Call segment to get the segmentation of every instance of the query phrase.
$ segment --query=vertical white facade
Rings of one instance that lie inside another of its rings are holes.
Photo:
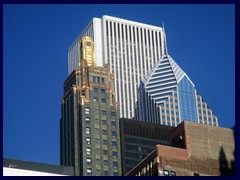
[[[135,109],[136,108],[137,94],[141,79],[145,76],[148,71],[153,67],[164,54],[165,50],[165,46],[164,41],[165,35],[161,27],[154,26],[136,22],[118,18],[109,16],[104,16],[101,18],[94,18],[83,31],[71,46],[68,52],[68,69],[69,75],[77,67],[79,59],[78,43],[80,42],[81,37],[87,35],[93,38],[95,45],[94,49],[95,53],[96,65],[101,66],[108,63],[110,66],[110,71],[114,74],[115,80],[115,89],[117,101],[119,103],[120,111],[120,117],[133,118]]]

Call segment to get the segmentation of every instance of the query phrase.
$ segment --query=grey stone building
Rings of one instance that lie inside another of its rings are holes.
[[[114,176],[121,175],[121,161],[119,127],[119,113],[118,106],[115,100],[114,85],[114,77],[110,72],[107,64],[103,67],[95,66],[88,66],[88,61],[84,59],[79,62],[78,68],[69,75],[64,84],[64,95],[62,99],[62,114],[60,124],[60,133],[61,165],[70,166],[74,166],[76,176],[87,176],[91,175],[96,176],[104,176],[102,175]],[[85,43],[90,46],[91,44],[88,39]]]

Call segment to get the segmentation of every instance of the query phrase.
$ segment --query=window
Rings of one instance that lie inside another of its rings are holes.
[[[175,171],[171,171],[171,175],[170,173],[171,176],[176,176],[176,172]]]
[[[104,145],[107,145],[107,140],[102,140],[102,144]]]
[[[106,120],[102,120],[102,125],[106,125],[106,123],[107,125]]]
[[[118,166],[117,162],[113,162],[113,168],[116,169],[118,168]]]
[[[111,117],[114,118],[115,118],[115,112],[111,112]]]
[[[91,46],[91,42],[87,42],[87,46]]]
[[[111,127],[116,128],[116,123],[115,122],[111,121]]]
[[[118,173],[117,172],[113,172],[113,176],[118,176]]]
[[[194,176],[199,176],[199,174],[198,173],[194,173]]]
[[[113,148],[117,148],[117,142],[116,141],[112,141],[112,144]]]
[[[116,138],[116,131],[112,131],[112,137],[115,138]]]
[[[91,144],[91,139],[90,138],[86,138],[86,144]]]
[[[103,165],[108,166],[108,160],[104,160],[103,163]]]
[[[82,90],[82,96],[85,96],[85,90]]]
[[[117,158],[117,152],[113,151],[112,154],[113,158]]]
[[[94,97],[94,102],[98,102],[98,97]]]
[[[104,171],[104,176],[108,176],[108,171]]]
[[[89,155],[91,154],[91,148],[86,148],[86,154]]]
[[[169,171],[168,170],[164,170],[164,176],[169,176]]]
[[[106,110],[102,110],[102,115],[106,115]]]
[[[100,83],[100,77],[97,77],[97,82]]]
[[[86,159],[87,165],[91,165],[91,158],[88,158]]]
[[[89,114],[90,110],[91,109],[86,107],[85,110],[85,114]]]
[[[90,124],[90,119],[91,118],[87,117],[84,119],[86,120],[86,124]]]
[[[105,155],[108,155],[108,150],[103,150],[103,154]]]
[[[105,79],[103,78],[101,78],[103,85],[105,83]]]
[[[94,93],[98,93],[98,88],[94,88]]]
[[[102,134],[105,135],[107,134],[107,131],[106,130],[102,130]]]
[[[106,90],[105,89],[101,89],[101,93],[102,97],[104,97],[106,93]]]
[[[86,134],[90,134],[91,132],[89,131],[91,131],[89,127],[86,127]]]
[[[101,103],[106,103],[106,102],[105,98],[101,98]]]
[[[92,172],[90,168],[87,168],[87,175],[92,175]]]
[[[93,76],[93,82],[96,82],[96,78],[97,77]]]

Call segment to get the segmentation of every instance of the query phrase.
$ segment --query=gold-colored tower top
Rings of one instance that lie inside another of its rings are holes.
[[[80,60],[85,59],[87,62],[89,67],[90,66],[94,66],[96,65],[95,58],[94,47],[94,43],[93,39],[89,36],[83,36],[80,42],[80,48],[79,46],[80,54]]]

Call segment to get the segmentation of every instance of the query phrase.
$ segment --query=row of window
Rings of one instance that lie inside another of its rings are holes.
[[[164,176],[169,176],[169,171],[168,170],[164,170]],[[170,176],[176,176],[176,172],[174,171],[170,171]]]
[[[90,137],[86,137],[86,144],[90,145],[91,143],[91,138]],[[117,142],[116,141],[112,141],[112,146],[113,148],[117,148]],[[102,145],[107,145],[108,144],[107,140],[102,140]],[[114,132],[113,130],[112,132]],[[116,133],[116,132],[115,131],[115,133]],[[115,135],[115,137],[116,137],[116,136]]]
[[[169,110],[166,110],[166,114],[170,114]],[[163,115],[165,112],[165,110],[163,108],[162,111]],[[174,111],[171,111],[171,114],[174,114]],[[179,115],[179,112],[176,112],[176,115]]]
[[[92,175],[92,169],[91,168],[87,168],[87,175],[90,176]],[[109,172],[108,171],[104,171],[103,174],[104,176],[108,176],[109,174]],[[118,176],[118,172],[113,172],[113,176]]]
[[[87,155],[91,155],[91,148],[89,147],[86,148],[86,153]],[[117,152],[116,151],[112,151],[112,154],[113,158],[117,158]],[[108,155],[108,150],[104,149],[103,152],[104,155]]]
[[[91,124],[90,118],[88,117],[85,118],[86,124]],[[112,128],[116,128],[116,122],[112,121],[111,122],[111,126]],[[102,120],[102,125],[105,126],[107,125],[107,121],[106,120]]]
[[[98,77],[94,76],[93,77],[93,82],[102,83],[104,84],[105,83],[105,79],[103,78]]]
[[[85,114],[89,115],[90,113],[90,108],[89,107],[85,107]],[[112,111],[111,112],[111,118],[115,118],[116,117],[116,113]],[[106,115],[106,110],[102,110],[101,113],[102,115]]]

